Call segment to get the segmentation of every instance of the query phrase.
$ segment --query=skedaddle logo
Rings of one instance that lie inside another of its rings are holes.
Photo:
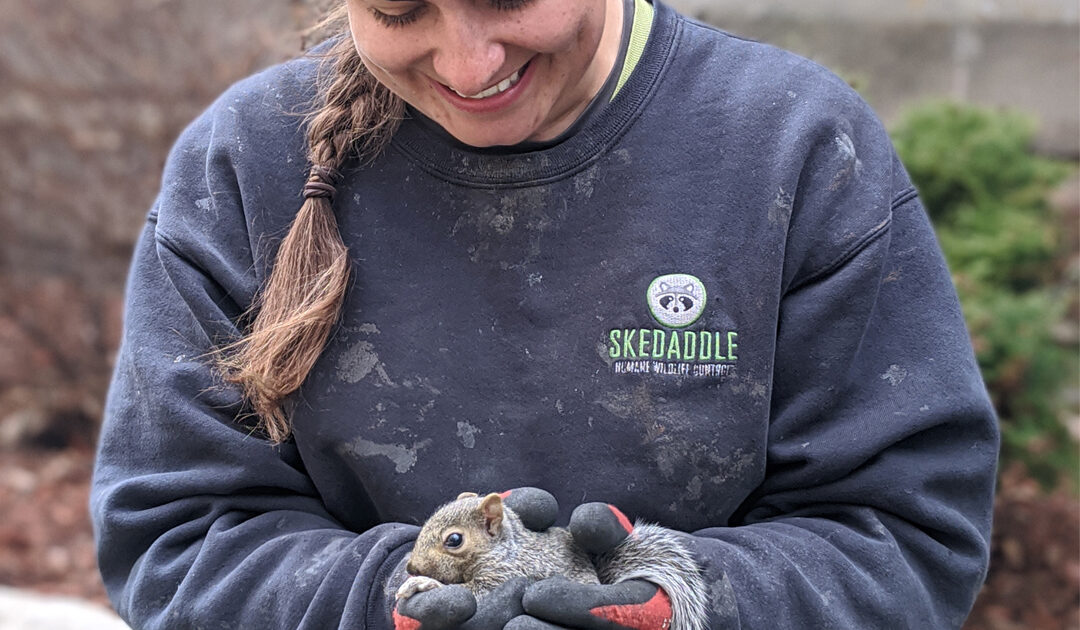
[[[652,314],[663,325],[675,328],[682,328],[693,324],[702,314],[706,301],[706,292],[703,283],[696,277],[684,274],[673,274],[656,278],[650,285],[647,292],[647,297]]]
[[[707,305],[707,293],[704,284],[696,277],[686,274],[670,274],[655,278],[646,291],[646,301],[654,320],[665,328],[647,327],[613,329],[609,331],[607,351],[614,372],[618,374],[644,374],[697,377],[725,377],[733,373],[738,359],[738,332],[733,330],[693,330],[689,328],[702,317]]]

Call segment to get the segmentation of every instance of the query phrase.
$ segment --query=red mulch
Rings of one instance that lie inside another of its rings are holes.
[[[964,630],[1080,630],[1080,501],[1067,492],[1046,496],[1022,473],[1010,471],[1003,475],[997,502],[992,564],[989,579]],[[108,603],[95,566],[92,536],[86,507],[93,454],[88,447],[58,450],[0,452],[0,558],[0,584],[80,597],[102,603]]]
[[[0,584],[28,588],[44,592],[74,596],[107,604],[104,588],[97,573],[94,548],[87,507],[93,452],[88,448],[57,451],[9,451],[0,453],[0,519]]]
[[[1080,630],[1080,503],[1075,496],[1065,490],[1046,497],[1035,482],[1025,477],[1018,468],[1003,473],[996,502],[990,574],[965,630]]]

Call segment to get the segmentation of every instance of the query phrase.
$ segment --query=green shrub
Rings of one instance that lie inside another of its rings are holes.
[[[966,205],[980,207],[992,204],[1011,206],[1021,213],[1037,208],[1045,214],[1047,193],[1067,174],[1067,167],[1060,163],[1033,155],[1030,148],[1036,125],[1032,118],[1017,112],[1003,111],[953,103],[931,103],[911,110],[900,122],[893,134],[897,148],[934,221],[948,219],[951,211]]]
[[[1064,315],[1058,273],[1064,253],[1057,221],[1047,202],[1050,192],[1070,172],[1070,166],[1034,155],[1030,148],[1035,126],[1031,119],[1020,114],[951,103],[932,103],[911,110],[893,130],[894,142],[929,212],[957,286],[980,366],[1002,423],[1002,467],[1019,461],[1048,488],[1065,479],[1075,479],[1080,468],[1078,450],[1061,421],[1064,388],[1077,380],[1075,349],[1062,348],[1051,332]]]
[[[1056,260],[1059,255],[1058,231],[1050,218],[1032,208],[1022,209],[1018,206],[989,202],[978,206],[965,204],[949,209],[948,217],[935,220],[939,240],[947,256],[952,269],[967,276],[980,286],[995,287],[1020,293],[1053,284],[1056,280]]]

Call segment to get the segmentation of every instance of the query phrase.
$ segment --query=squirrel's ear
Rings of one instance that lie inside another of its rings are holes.
[[[456,498],[456,500],[459,500],[467,498],[474,498],[478,496],[478,494],[474,492],[461,492]]]
[[[494,536],[498,534],[501,529],[503,517],[503,505],[501,496],[496,493],[490,493],[483,500],[480,507],[480,511],[484,518],[486,530],[490,535]]]

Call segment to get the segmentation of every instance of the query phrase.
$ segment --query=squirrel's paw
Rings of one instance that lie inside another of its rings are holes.
[[[395,599],[405,599],[417,593],[434,589],[444,585],[440,582],[432,578],[424,576],[410,576],[398,589],[395,594]]]

